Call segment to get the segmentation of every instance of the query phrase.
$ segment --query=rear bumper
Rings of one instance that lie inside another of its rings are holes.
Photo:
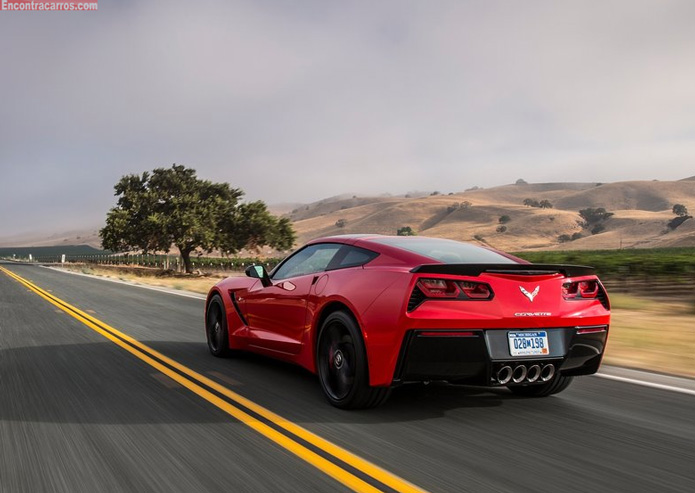
[[[547,328],[550,351],[547,356],[511,357],[508,344],[508,330],[500,329],[472,330],[411,330],[406,333],[402,343],[392,385],[398,385],[403,383],[432,380],[440,380],[481,386],[513,385],[515,381],[501,382],[497,375],[501,369],[508,366],[513,370],[520,365],[528,370],[537,365],[541,369],[551,365],[554,373],[570,376],[593,374],[598,370],[604,351],[609,328],[604,326]],[[529,384],[527,380],[523,379],[517,384]],[[541,378],[534,383],[542,383]]]

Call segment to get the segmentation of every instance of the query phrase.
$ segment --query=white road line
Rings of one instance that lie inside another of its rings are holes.
[[[118,279],[97,276],[46,266],[41,266],[58,272],[87,277],[94,279],[116,283],[165,293],[195,299],[205,300],[207,296],[200,294],[188,291],[176,290],[162,287],[138,284],[131,282]]]
[[[598,372],[595,376],[607,379],[628,383],[649,387],[664,390],[676,392],[695,396],[695,390],[679,387],[651,382],[630,378],[604,374]]]

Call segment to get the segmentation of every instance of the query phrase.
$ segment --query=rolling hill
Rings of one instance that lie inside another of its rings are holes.
[[[296,208],[289,215],[298,234],[298,244],[319,236],[353,233],[395,234],[398,228],[410,225],[418,234],[478,242],[505,250],[562,249],[597,249],[695,246],[695,219],[689,219],[673,231],[666,226],[674,216],[672,208],[675,203],[684,204],[695,213],[695,179],[677,181],[638,181],[607,183],[568,183],[516,184],[443,195],[439,194],[422,197],[335,197]],[[603,208],[612,213],[608,219],[587,225],[578,211],[588,208]],[[551,202],[552,208],[529,207],[524,205],[524,199]],[[582,237],[568,242],[559,242],[561,235]],[[502,224],[499,219],[508,215],[508,221]]]
[[[354,233],[396,234],[398,228],[409,226],[419,234],[481,243],[507,251],[682,247],[695,246],[695,219],[687,219],[673,231],[667,225],[675,216],[672,211],[673,204],[683,204],[695,214],[695,176],[677,181],[633,181],[609,183],[564,183],[514,184],[447,194],[414,192],[401,196],[362,196],[347,194],[328,198],[309,204],[280,204],[268,206],[274,213],[287,215],[293,222],[298,237],[297,245],[320,236]],[[44,237],[7,238],[0,241],[0,247],[88,245],[101,248],[97,228]],[[588,208],[602,208],[613,214],[606,220],[587,225],[578,211]],[[529,207],[523,204],[526,199],[551,202],[552,208]],[[577,238],[572,241],[558,241],[564,235]],[[508,221],[499,221],[505,215]]]

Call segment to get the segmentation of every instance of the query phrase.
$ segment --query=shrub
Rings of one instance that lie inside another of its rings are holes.
[[[579,211],[579,215],[585,220],[587,224],[590,224],[605,220],[609,218],[615,214],[607,212],[605,208],[587,208]]]
[[[500,224],[504,224],[509,222],[512,219],[507,215],[503,215],[499,217],[498,221]]]
[[[496,227],[496,231],[499,233],[503,233],[507,231],[507,227],[503,225]]]
[[[672,209],[672,212],[678,216],[683,217],[688,215],[688,211],[686,206],[682,204],[675,204]]]
[[[398,228],[397,231],[397,236],[415,236],[417,235],[415,231],[409,226],[403,226],[405,227]]]
[[[344,219],[340,219],[335,222],[335,226],[339,228],[343,228],[347,223],[348,222]]]

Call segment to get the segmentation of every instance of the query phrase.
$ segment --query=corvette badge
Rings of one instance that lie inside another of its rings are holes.
[[[527,291],[524,287],[520,286],[519,287],[520,289],[523,294],[533,303],[534,299],[538,293],[541,286],[537,286],[532,292]]]

